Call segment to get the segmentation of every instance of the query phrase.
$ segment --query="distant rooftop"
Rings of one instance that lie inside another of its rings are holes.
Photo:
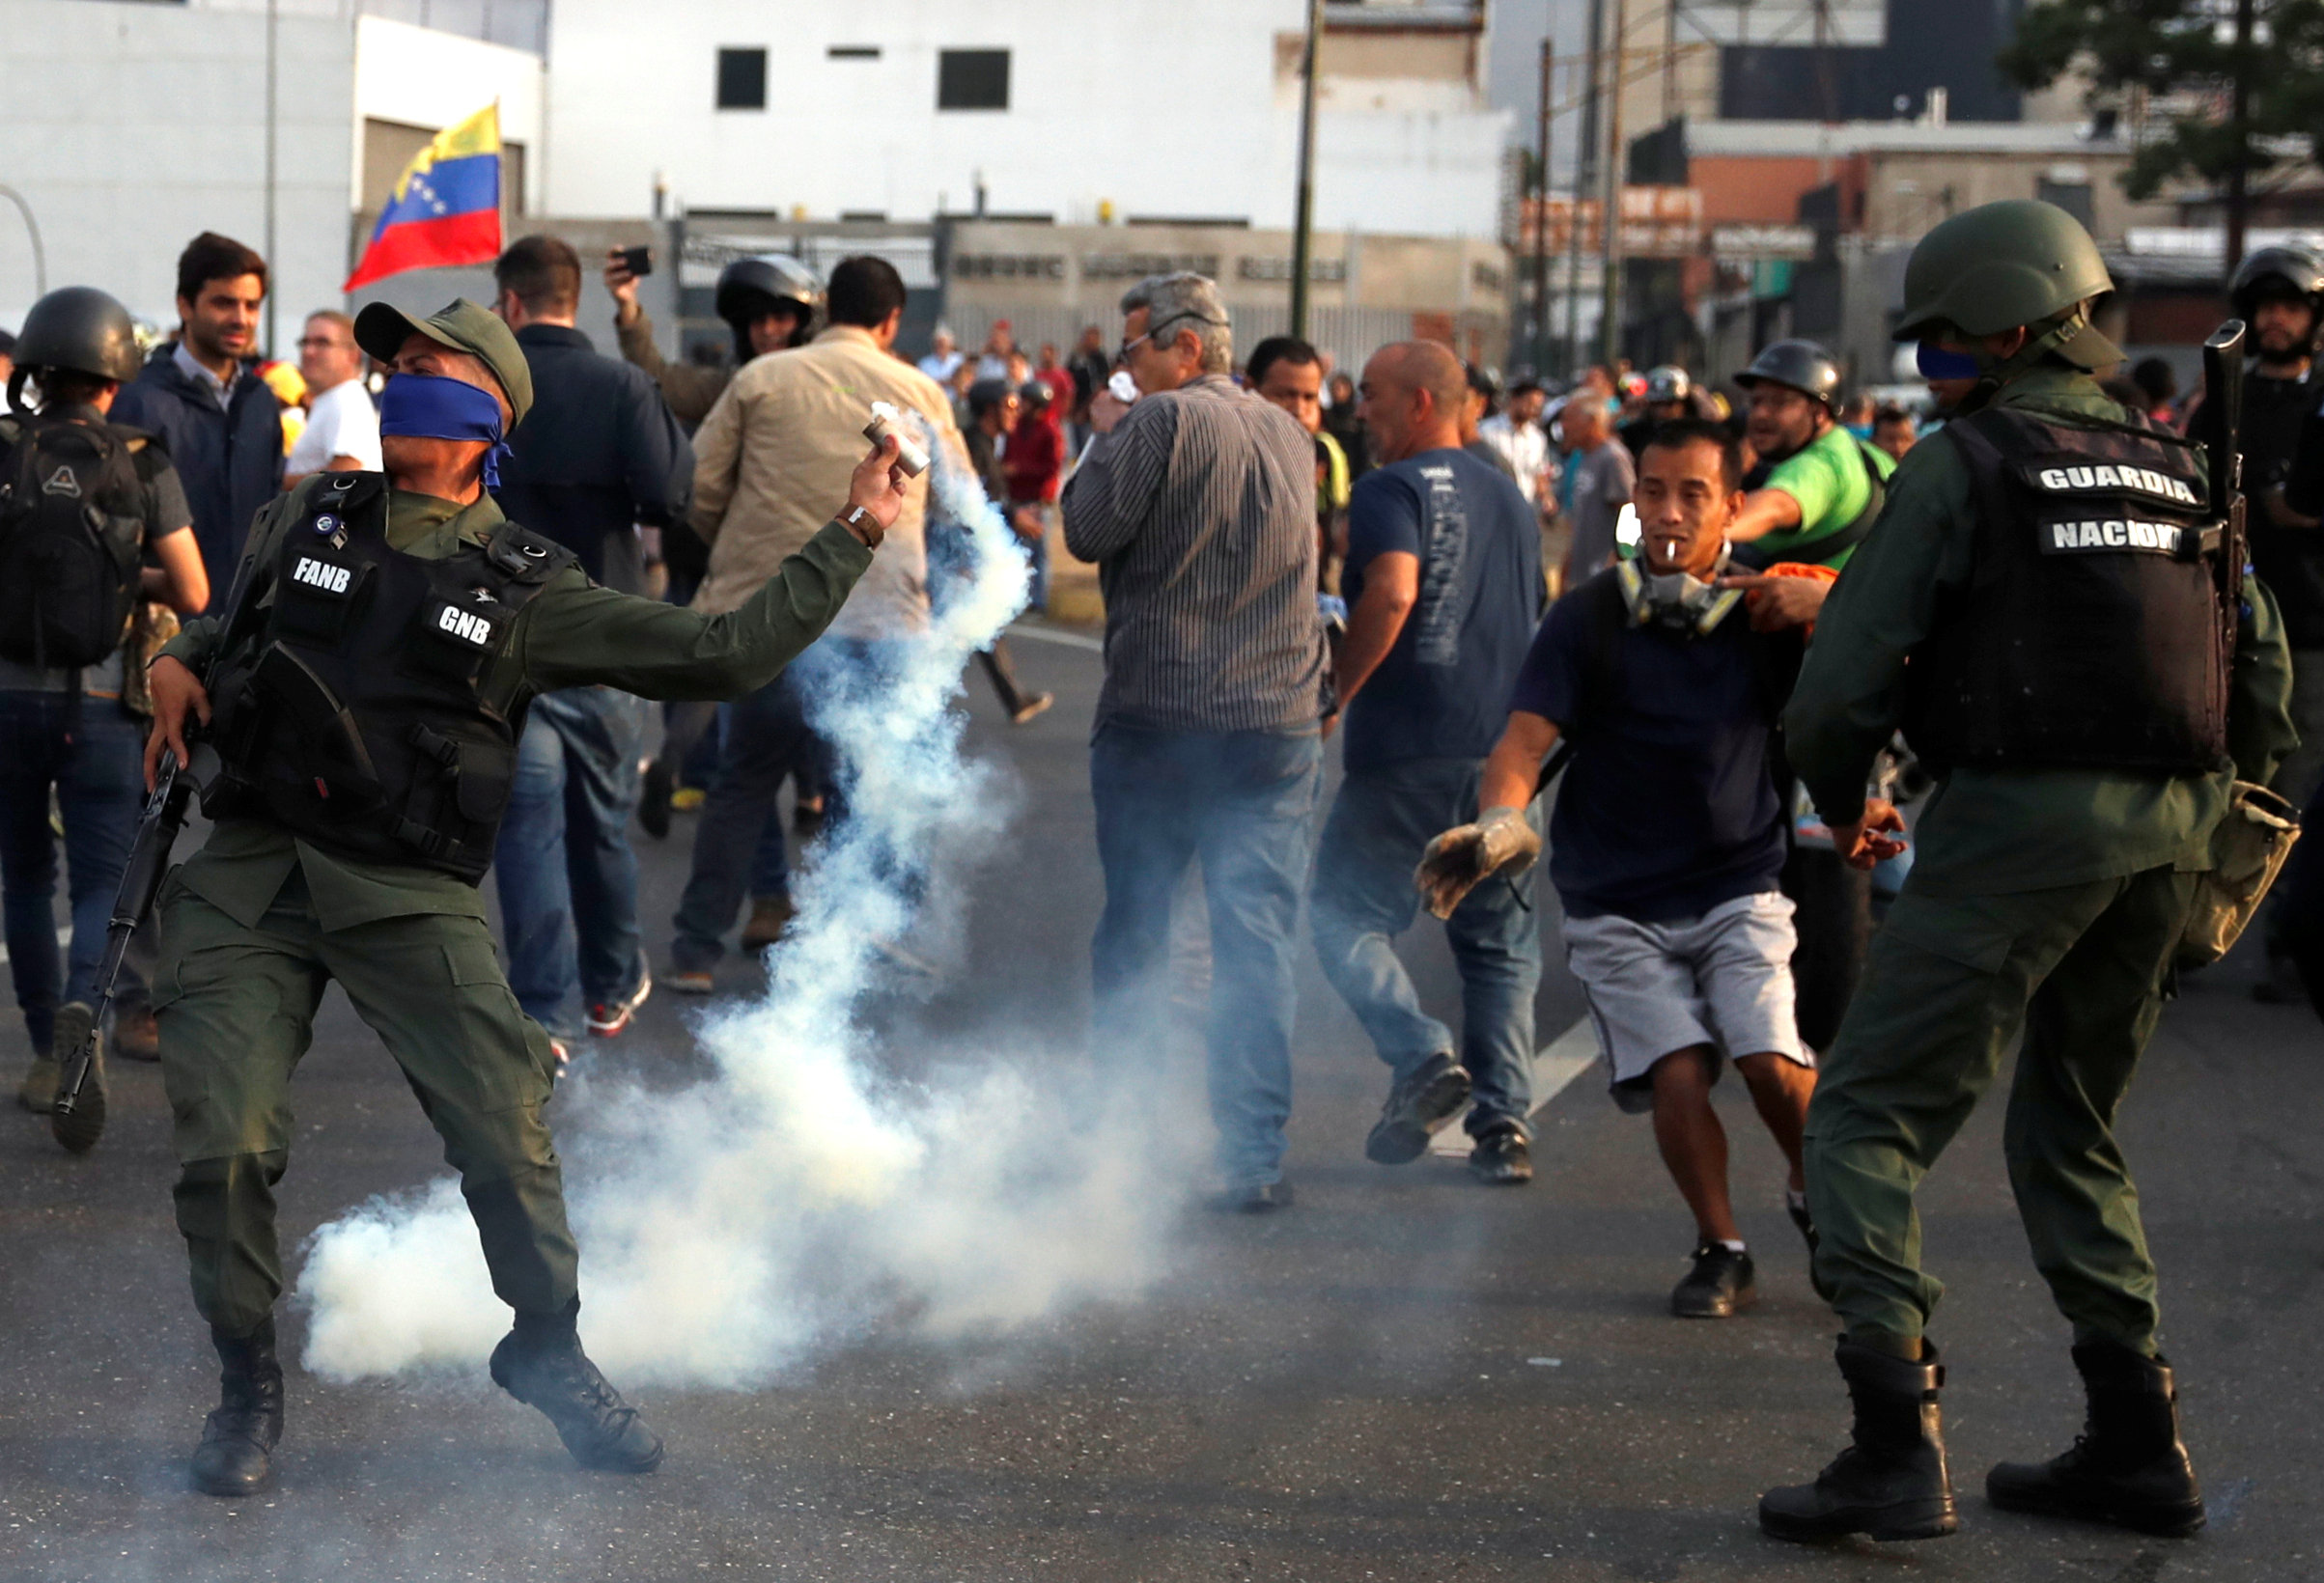
[[[1823,124],[1811,121],[1690,121],[1686,133],[1691,156],[1812,156],[1864,152],[2069,153],[2097,151],[2128,152],[2128,144],[2114,137],[2093,137],[2082,126],[2067,123],[1958,122],[1939,125],[1908,121]]]

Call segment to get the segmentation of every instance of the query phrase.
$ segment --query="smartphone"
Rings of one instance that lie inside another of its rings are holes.
[[[620,250],[623,265],[631,276],[641,278],[653,273],[652,249],[650,245],[639,245]]]

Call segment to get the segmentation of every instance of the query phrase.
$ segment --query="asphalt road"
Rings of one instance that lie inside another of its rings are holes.
[[[1923,1191],[1930,1261],[1950,1285],[1938,1323],[1964,1530],[1944,1542],[1805,1550],[1761,1539],[1751,1514],[1762,1486],[1808,1477],[1841,1440],[1846,1402],[1829,1357],[1835,1323],[1809,1293],[1774,1152],[1734,1091],[1722,1095],[1746,1228],[1761,1257],[1760,1307],[1723,1325],[1666,1317],[1691,1232],[1641,1119],[1619,1116],[1587,1071],[1546,1107],[1533,1186],[1487,1191],[1444,1159],[1384,1171],[1359,1157],[1384,1073],[1310,964],[1302,975],[1291,1212],[1260,1220],[1188,1213],[1169,1240],[1167,1275],[1135,1301],[1077,1308],[980,1344],[943,1347],[882,1331],[824,1350],[759,1393],[633,1391],[672,1449],[658,1477],[627,1482],[574,1472],[543,1422],[472,1377],[336,1386],[294,1370],[278,1492],[238,1506],[185,1492],[182,1468],[215,1387],[170,1217],[166,1111],[153,1068],[117,1072],[110,1135],[91,1159],[64,1158],[33,1118],[0,1122],[0,1579],[1946,1579],[2127,1583],[2324,1577],[2324,1528],[2302,1470],[2324,1463],[2310,1308],[2324,1284],[2318,1025],[2308,1013],[2251,1004],[2247,960],[2199,979],[2167,1016],[2122,1123],[2165,1279],[2168,1336],[2214,1519],[2202,1538],[2178,1543],[1998,1514],[1977,1493],[1991,1461],[2059,1450],[2079,1426],[2065,1330],[2030,1267],[1999,1159],[1999,1103],[1984,1108]],[[972,748],[1013,765],[1022,802],[1011,844],[980,872],[966,961],[933,1002],[895,1020],[900,1062],[912,1025],[984,1031],[1031,1050],[1074,1045],[1087,1013],[1086,943],[1099,900],[1083,766],[1098,658],[1086,646],[1021,640],[1020,665],[1060,704],[1027,730],[1009,731],[974,679]],[[334,991],[299,1080],[297,1148],[284,1194],[286,1246],[357,1203],[438,1175],[437,1147],[389,1062]],[[600,1063],[684,1080],[690,1007],[665,993]],[[686,864],[685,823],[669,844],[644,846],[648,936],[658,953]],[[1545,1042],[1580,1014],[1573,985],[1554,966],[1540,997]],[[1453,1002],[1448,958],[1424,930],[1412,947],[1432,1003]],[[0,1032],[12,1085],[22,1037]],[[737,964],[725,987],[747,994],[756,970]]]

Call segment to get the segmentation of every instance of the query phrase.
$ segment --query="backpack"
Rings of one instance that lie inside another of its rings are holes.
[[[142,490],[132,458],[147,437],[129,429],[30,416],[0,427],[0,438],[14,438],[13,455],[0,479],[0,657],[42,668],[79,668],[102,663],[122,646],[138,595],[143,528]]]

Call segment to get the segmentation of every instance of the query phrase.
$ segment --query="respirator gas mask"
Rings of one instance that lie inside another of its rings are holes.
[[[1689,572],[1651,572],[1641,558],[1617,562],[1617,577],[1624,603],[1634,625],[1656,625],[1695,635],[1709,634],[1743,599],[1743,590],[1719,590],[1715,581],[1728,569],[1732,547],[1722,543],[1719,557],[1705,579]]]

